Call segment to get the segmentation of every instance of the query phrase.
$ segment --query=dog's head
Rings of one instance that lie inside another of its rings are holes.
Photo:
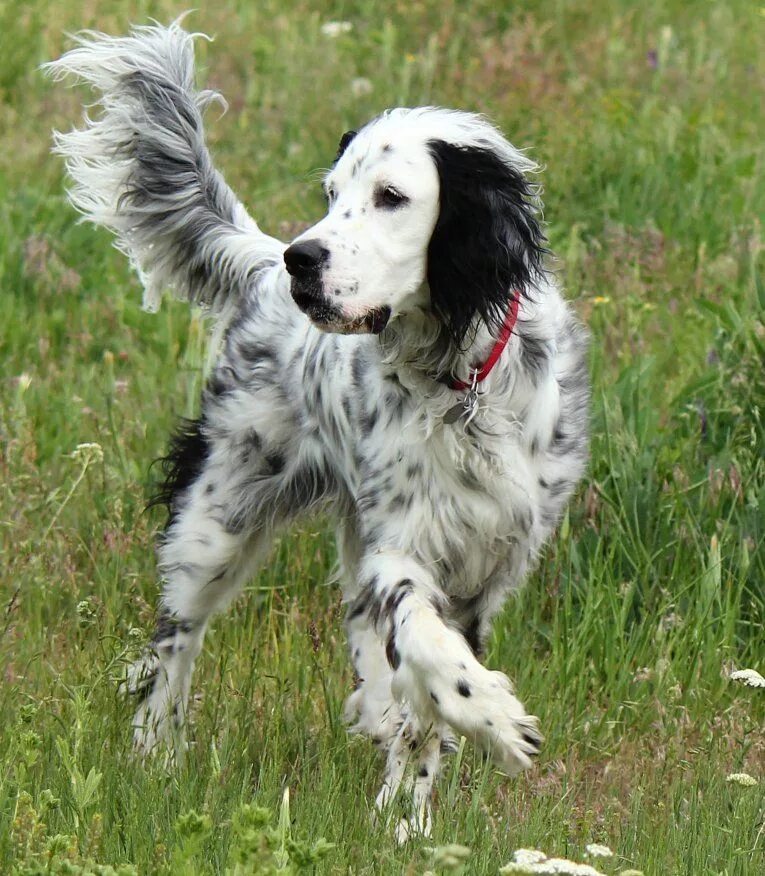
[[[292,279],[292,297],[317,326],[328,331],[348,333],[381,332],[390,319],[417,308],[432,309],[458,345],[477,317],[491,325],[503,319],[511,293],[525,294],[541,274],[545,240],[537,218],[537,198],[525,175],[536,166],[479,115],[429,108],[391,110],[359,131],[343,135],[335,163],[324,181],[329,210],[323,219],[298,237],[285,252],[285,262]]]

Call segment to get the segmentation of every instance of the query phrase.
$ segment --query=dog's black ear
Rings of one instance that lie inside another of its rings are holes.
[[[460,146],[433,139],[428,145],[438,172],[440,184],[440,212],[428,249],[427,275],[433,308],[448,330],[456,345],[460,347],[472,322],[477,315],[493,328],[501,324],[506,313],[510,296],[515,293],[526,295],[544,270],[545,238],[536,215],[537,204],[531,185],[521,172],[511,166],[491,149],[473,146]]]
[[[342,136],[340,140],[337,153],[334,160],[333,165],[340,159],[347,148],[356,135],[358,131],[347,131]]]

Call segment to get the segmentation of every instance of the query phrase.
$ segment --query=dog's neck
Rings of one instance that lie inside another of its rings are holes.
[[[416,309],[392,321],[379,336],[384,365],[391,369],[408,388],[424,390],[428,393],[450,385],[453,380],[468,380],[473,369],[485,361],[495,341],[494,335],[482,320],[477,319],[467,332],[461,348],[457,347],[444,326],[430,310]]]

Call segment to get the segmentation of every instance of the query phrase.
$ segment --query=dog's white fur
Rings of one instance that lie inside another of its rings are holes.
[[[390,110],[350,139],[324,183],[331,199],[327,216],[293,242],[286,258],[313,246],[321,260],[307,270],[284,266],[285,245],[262,233],[213,167],[204,143],[201,112],[216,95],[194,91],[192,38],[178,26],[137,28],[125,39],[86,32],[72,51],[48,67],[55,76],[75,75],[97,88],[103,112],[80,129],[55,137],[74,183],[70,199],[88,218],[113,230],[144,282],[146,306],[156,307],[164,287],[219,314],[223,347],[203,397],[201,417],[173,440],[165,494],[172,515],[159,549],[163,607],[153,645],[134,668],[128,686],[142,697],[134,722],[137,745],[146,750],[181,737],[193,666],[210,617],[227,606],[267,555],[274,533],[302,513],[326,505],[335,511],[348,640],[360,684],[348,700],[348,719],[387,752],[387,768],[378,808],[395,796],[413,759],[413,814],[398,826],[399,836],[429,829],[428,801],[443,743],[464,734],[510,773],[529,766],[542,738],[503,674],[487,670],[477,659],[495,613],[530,570],[584,469],[587,452],[586,339],[550,275],[541,268],[535,195],[524,178],[535,166],[481,116],[429,107]],[[522,294],[519,321],[496,366],[480,386],[477,415],[448,425],[443,419],[464,394],[453,389],[449,377],[465,378],[486,358],[512,294]],[[475,278],[485,275],[502,286],[485,292]],[[475,217],[461,215],[462,204],[470,203]],[[515,289],[502,278],[519,276]]]

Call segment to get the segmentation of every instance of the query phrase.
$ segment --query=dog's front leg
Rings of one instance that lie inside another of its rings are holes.
[[[392,671],[391,689],[407,717],[400,733],[389,752],[386,778],[378,802],[378,807],[387,806],[400,787],[408,761],[416,758],[413,752],[424,751],[429,764],[420,764],[420,769],[427,768],[429,784],[434,780],[434,752],[424,743],[445,724],[486,751],[499,766],[513,774],[531,765],[531,758],[538,753],[541,740],[536,718],[527,715],[523,706],[514,695],[509,680],[502,673],[489,671],[478,662],[464,636],[450,625],[448,600],[428,569],[402,552],[379,551],[366,555],[361,565],[362,589],[349,610],[366,613],[385,642],[386,659]]]

